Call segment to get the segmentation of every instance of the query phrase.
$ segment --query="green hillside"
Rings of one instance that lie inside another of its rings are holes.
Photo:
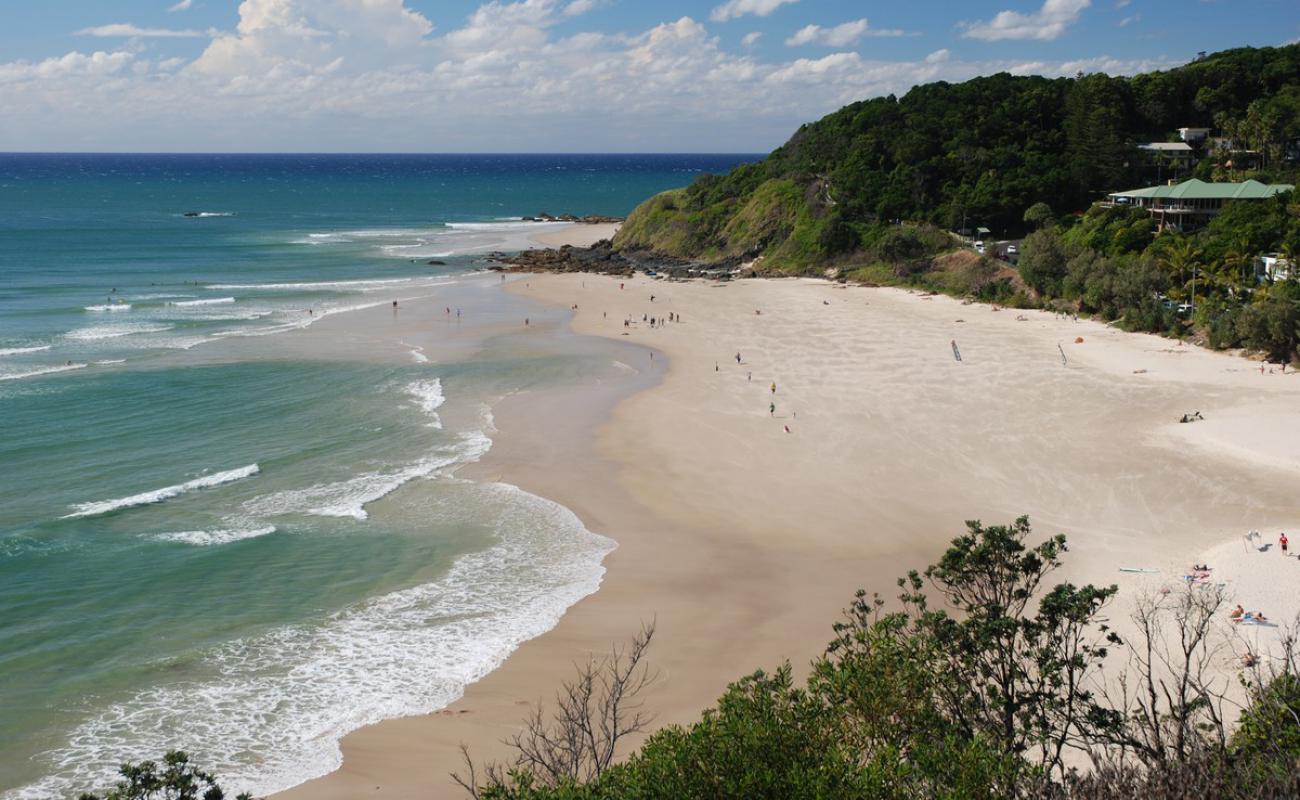
[[[1025,209],[1043,200],[1059,213],[1081,212],[1106,192],[1155,182],[1155,170],[1134,146],[1136,142],[1174,140],[1180,126],[1220,129],[1260,155],[1249,174],[1206,155],[1188,176],[1274,182],[1294,175],[1296,163],[1286,161],[1288,143],[1300,141],[1300,46],[1228,50],[1171,70],[1128,77],[1094,75],[1053,79],[1000,74],[955,84],[941,82],[916,87],[900,98],[889,96],[855,103],[799,130],[767,159],[720,176],[703,176],[687,188],[658,195],[638,207],[614,242],[617,249],[708,261],[764,257],[765,270],[799,274],[841,265],[850,271],[880,261],[881,226],[897,219],[952,230],[985,226],[997,236],[1023,233]]]

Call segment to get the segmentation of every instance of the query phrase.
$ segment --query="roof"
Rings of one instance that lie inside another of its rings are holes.
[[[1295,187],[1291,184],[1264,184],[1254,180],[1234,183],[1209,183],[1195,178],[1175,185],[1164,185],[1113,193],[1110,197],[1152,198],[1169,199],[1216,199],[1223,200],[1246,199],[1265,199],[1283,192],[1293,191]]]
[[[1184,142],[1156,142],[1152,143],[1137,144],[1138,149],[1166,152],[1179,152],[1192,153],[1192,147]]]

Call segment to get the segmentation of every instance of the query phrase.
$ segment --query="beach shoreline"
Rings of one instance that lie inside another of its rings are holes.
[[[459,767],[462,742],[481,760],[503,756],[502,740],[585,659],[629,638],[649,619],[659,626],[649,660],[665,676],[646,699],[659,724],[688,723],[715,700],[729,681],[788,660],[800,671],[831,638],[830,627],[858,587],[892,596],[893,578],[933,561],[969,517],[997,524],[1028,512],[1040,537],[1064,531],[1072,543],[1062,579],[1120,584],[1121,592],[1139,592],[1151,579],[1119,572],[1119,567],[1157,562],[1169,578],[1181,554],[1210,551],[1238,529],[1290,526],[1288,476],[1273,469],[1275,456],[1245,444],[1229,456],[1217,452],[1214,425],[1167,427],[1193,408],[1243,426],[1235,409],[1265,402],[1285,416],[1281,401],[1300,390],[1292,376],[1261,375],[1244,359],[1040,312],[1020,313],[893,289],[850,287],[810,280],[675,283],[583,275],[520,275],[506,289],[572,312],[571,331],[622,343],[629,370],[646,382],[592,401],[580,387],[505,401],[494,411],[501,434],[491,454],[464,475],[510,483],[569,507],[589,529],[616,540],[600,590],[571,607],[554,629],[522,645],[499,667],[441,713],[382,722],[346,736],[342,769],[276,796],[290,798],[459,796],[447,773]],[[955,362],[949,343],[959,341],[964,360]],[[649,318],[670,315],[675,321],[650,327]]]

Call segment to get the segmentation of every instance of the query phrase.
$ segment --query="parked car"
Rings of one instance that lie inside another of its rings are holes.
[[[1006,249],[1006,253],[1008,257],[1017,256],[1018,254],[1018,246],[1015,244],[1009,244]]]
[[[979,240],[974,243],[974,247],[977,252],[983,254],[985,251],[985,245],[983,241]]]

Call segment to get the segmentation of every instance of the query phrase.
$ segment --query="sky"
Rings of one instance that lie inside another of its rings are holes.
[[[1055,76],[1097,71],[1125,74],[1183,64],[1201,51],[1300,42],[1300,5],[1291,0],[598,0],[7,0],[0,4],[0,151],[183,152],[763,152],[782,144],[797,127],[856,100],[904,92],[919,83],[1006,72]]]

